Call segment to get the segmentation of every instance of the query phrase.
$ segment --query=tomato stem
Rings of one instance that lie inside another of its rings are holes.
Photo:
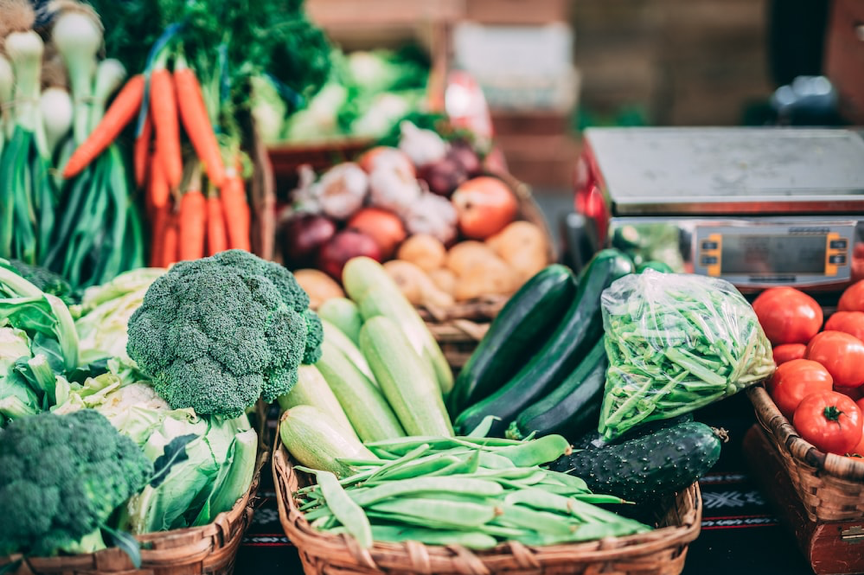
[[[826,420],[835,422],[839,421],[839,417],[845,413],[836,407],[837,406],[832,405],[830,406],[826,406],[823,411],[823,414]]]

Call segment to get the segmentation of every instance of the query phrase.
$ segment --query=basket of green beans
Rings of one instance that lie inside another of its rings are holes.
[[[701,519],[701,502],[697,483],[650,509],[640,509],[616,497],[590,492],[581,478],[545,469],[544,465],[571,450],[564,437],[553,435],[521,441],[480,437],[407,437],[367,444],[370,456],[338,461],[349,471],[340,473],[300,466],[282,442],[277,442],[272,463],[281,523],[289,539],[297,546],[306,575],[336,571],[361,574],[398,573],[466,573],[486,575],[500,571],[532,569],[536,573],[583,573],[588,567],[604,572],[673,575],[682,571],[688,543],[698,536]]]

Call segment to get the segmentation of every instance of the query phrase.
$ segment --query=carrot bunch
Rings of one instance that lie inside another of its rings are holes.
[[[71,178],[85,169],[116,139],[127,125],[142,114],[142,106],[149,104],[134,144],[133,159],[135,183],[145,194],[147,211],[151,225],[150,266],[165,267],[181,260],[196,259],[228,249],[250,250],[250,223],[251,213],[241,172],[235,167],[225,168],[222,149],[213,127],[198,77],[181,56],[175,58],[173,70],[167,68],[167,55],[163,55],[154,62],[148,78],[142,74],[130,79],[114,100],[101,123],[70,157],[63,172],[64,178]],[[183,134],[192,146],[183,146]]]

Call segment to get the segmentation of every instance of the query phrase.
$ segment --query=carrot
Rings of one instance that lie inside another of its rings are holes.
[[[183,194],[180,205],[179,226],[179,257],[180,261],[204,258],[207,205],[205,198],[201,192],[196,190],[189,190]]]
[[[226,177],[220,192],[228,239],[229,248],[251,251],[251,247],[249,235],[250,228],[249,209],[242,178],[236,174]]]
[[[150,98],[152,119],[156,133],[156,145],[164,173],[170,189],[176,189],[182,180],[183,170],[175,88],[170,71],[163,68],[153,69],[151,76],[151,91]]]
[[[65,179],[73,177],[81,172],[113,142],[126,126],[137,114],[140,109],[143,97],[145,78],[139,74],[131,78],[120,91],[105,114],[101,121],[86,140],[75,150],[64,168],[63,175]]]
[[[170,195],[169,185],[165,175],[164,164],[161,160],[161,151],[158,142],[150,164],[150,175],[149,190],[150,202],[153,207],[159,209],[167,205]]]
[[[211,256],[228,249],[228,242],[226,234],[225,221],[223,212],[221,199],[215,195],[207,197],[207,255]]]
[[[170,206],[165,205],[160,208],[154,208],[152,219],[151,250],[149,264],[152,267],[162,267],[164,260],[165,242],[167,234],[167,230],[171,217],[170,210]]]
[[[200,160],[204,163],[208,178],[212,184],[218,187],[222,185],[225,177],[225,170],[219,146],[212,126],[209,117],[199,82],[193,70],[187,67],[181,58],[175,65],[174,73],[174,80],[178,94],[182,95],[178,100],[178,106],[183,126]]]
[[[137,187],[141,188],[144,186],[148,169],[148,164],[150,160],[150,142],[152,135],[152,124],[149,112],[145,117],[141,133],[136,139],[134,146],[133,158],[135,181]]]
[[[168,267],[178,261],[178,246],[179,242],[178,215],[170,212],[163,237],[163,249],[160,267]]]

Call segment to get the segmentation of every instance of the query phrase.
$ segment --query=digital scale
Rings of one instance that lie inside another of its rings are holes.
[[[599,245],[610,245],[626,251],[638,263],[649,260],[662,260],[676,271],[724,278],[746,293],[786,284],[810,291],[838,292],[864,276],[864,139],[855,131],[838,129],[746,128],[598,128],[585,131],[584,149],[577,172],[576,210],[593,221]]]

